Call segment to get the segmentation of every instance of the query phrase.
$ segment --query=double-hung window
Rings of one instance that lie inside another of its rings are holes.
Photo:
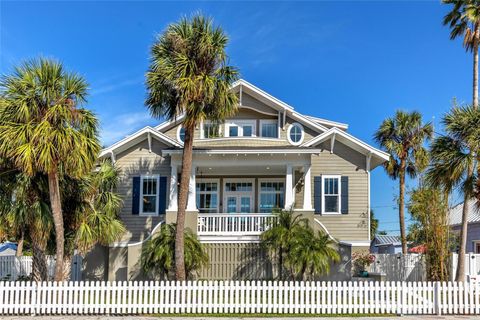
[[[204,122],[203,125],[202,130],[203,134],[203,138],[207,139],[212,138],[216,138],[220,137],[220,124],[212,122]]]
[[[323,175],[322,178],[322,191],[323,197],[322,206],[323,204],[322,212],[325,214],[341,214],[341,185],[340,187],[341,181],[341,177],[337,175]]]
[[[153,175],[151,176],[141,176],[140,191],[141,198],[140,205],[140,214],[145,215],[154,215],[158,214],[159,200],[159,175]]]
[[[278,138],[278,121],[276,120],[260,120],[260,131],[261,137],[268,138]]]
[[[214,180],[203,180],[205,181],[200,181],[196,183],[196,201],[197,207],[200,213],[218,213],[218,181]]]
[[[273,209],[280,209],[284,207],[284,201],[285,187],[283,181],[275,181],[266,180],[260,181],[259,196],[259,207],[260,213],[271,213]]]
[[[228,137],[250,137],[255,136],[255,121],[253,120],[232,120],[225,123],[225,136]]]

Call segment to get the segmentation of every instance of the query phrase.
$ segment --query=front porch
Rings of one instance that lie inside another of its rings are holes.
[[[288,210],[293,207],[297,210],[312,212],[312,201],[310,163],[310,153],[280,154],[257,154],[241,154],[195,155],[191,173],[187,207],[187,211],[197,213],[196,233],[204,240],[210,240],[223,238],[258,240],[259,235],[269,227],[274,221],[272,211],[279,208]],[[180,165],[180,158],[172,155],[170,188],[168,212],[176,212],[178,207],[177,196]]]

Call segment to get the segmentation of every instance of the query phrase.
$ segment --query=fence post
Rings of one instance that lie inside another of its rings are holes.
[[[35,280],[33,283],[32,297],[31,296],[32,301],[31,306],[31,312],[30,310],[31,316],[36,316],[37,310],[38,298],[38,294],[37,283]]]
[[[434,283],[434,306],[435,314],[437,315],[441,315],[441,288],[440,283],[441,282],[437,281],[435,282]]]

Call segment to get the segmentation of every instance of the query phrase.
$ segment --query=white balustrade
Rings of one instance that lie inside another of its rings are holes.
[[[199,214],[198,218],[197,233],[200,235],[259,235],[270,227],[274,222],[275,216],[271,214],[265,214],[255,213],[253,214]]]

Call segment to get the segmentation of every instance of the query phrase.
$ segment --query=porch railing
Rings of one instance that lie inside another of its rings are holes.
[[[198,218],[197,233],[201,235],[259,235],[270,227],[274,223],[275,217],[273,214],[250,213],[248,214],[199,214]]]

